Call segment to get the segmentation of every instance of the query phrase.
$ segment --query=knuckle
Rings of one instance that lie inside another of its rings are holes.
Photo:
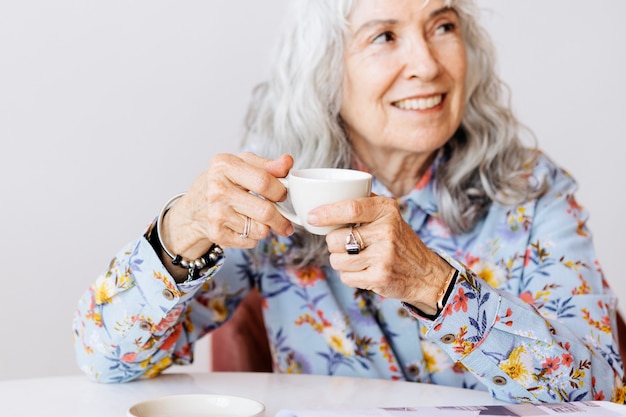
[[[270,174],[263,172],[262,171],[261,175],[256,176],[254,182],[254,186],[256,188],[252,191],[260,192],[259,193],[264,195],[265,193],[270,187],[273,178]]]
[[[268,222],[274,218],[276,211],[272,204],[262,200],[262,204],[258,204],[258,220],[264,223]]]
[[[232,156],[228,154],[224,153],[217,153],[213,158],[211,162],[211,165],[216,168],[222,167],[227,165],[230,163]]]
[[[270,227],[265,224],[259,224],[258,227],[258,233],[260,237],[260,239],[259,240],[267,238],[269,235],[271,230]]]
[[[399,204],[397,200],[392,198],[388,198],[382,197],[378,199],[378,203],[381,209],[382,210],[386,212],[399,212]]]
[[[347,204],[346,210],[349,215],[353,218],[360,218],[363,213],[363,208],[361,204],[359,204],[357,200],[349,200]]]

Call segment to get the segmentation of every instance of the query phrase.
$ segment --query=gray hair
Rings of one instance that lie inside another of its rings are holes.
[[[271,78],[255,89],[246,120],[244,147],[264,156],[273,158],[285,153],[293,154],[296,167],[350,167],[353,155],[350,142],[342,126],[340,114],[343,67],[344,42],[348,29],[347,19],[357,0],[294,0],[289,2],[292,9],[278,47]],[[445,3],[455,9],[460,17],[462,35],[467,48],[466,103],[460,127],[444,147],[444,156],[447,160],[434,174],[440,216],[453,233],[462,233],[471,230],[485,215],[492,203],[518,204],[542,192],[541,187],[533,186],[526,173],[525,165],[531,162],[534,153],[525,148],[519,136],[523,129],[510,110],[508,88],[496,74],[494,49],[489,37],[478,22],[479,11],[473,0],[449,0]],[[307,251],[292,251],[293,260],[301,264],[322,263],[328,250],[323,239],[298,229],[293,242]]]

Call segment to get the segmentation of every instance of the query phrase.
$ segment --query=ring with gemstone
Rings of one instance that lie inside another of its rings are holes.
[[[345,240],[345,249],[348,254],[353,255],[359,254],[362,249],[362,240],[359,234],[356,230],[354,226],[350,226],[349,232]]]

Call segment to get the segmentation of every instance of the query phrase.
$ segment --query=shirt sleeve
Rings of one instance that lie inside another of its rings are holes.
[[[482,382],[497,399],[513,402],[538,402],[606,400],[622,403],[624,399],[623,372],[615,330],[616,298],[604,280],[596,258],[590,233],[586,227],[587,214],[574,200],[575,182],[565,171],[555,169],[546,177],[550,183],[549,191],[535,202],[529,237],[525,251],[503,260],[501,267],[507,270],[507,283],[497,289],[449,254],[439,254],[461,272],[441,315],[433,322],[418,317],[428,329],[426,337]]]
[[[227,250],[225,257],[198,279],[188,283],[177,284],[164,266],[148,241],[143,237],[121,250],[106,269],[81,297],[73,320],[74,343],[78,365],[89,377],[100,382],[125,382],[144,376],[155,376],[174,363],[187,364],[193,362],[193,345],[195,341],[227,320],[249,289],[250,282],[233,275],[219,273],[229,255]]]

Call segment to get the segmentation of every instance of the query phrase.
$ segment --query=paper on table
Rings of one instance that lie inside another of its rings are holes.
[[[406,417],[472,417],[476,416],[519,417],[546,416],[554,415],[565,417],[619,417],[626,416],[626,406],[616,404],[604,401],[555,403],[537,405],[529,404],[518,404],[474,406],[409,407],[388,408],[344,409],[325,409],[282,410],[277,413],[275,417]]]

